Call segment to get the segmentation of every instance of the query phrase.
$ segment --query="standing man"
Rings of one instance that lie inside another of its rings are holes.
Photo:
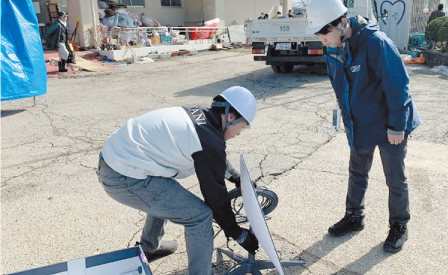
[[[251,254],[258,250],[258,240],[249,230],[241,228],[236,222],[225,183],[225,178],[239,186],[240,182],[239,174],[232,169],[226,158],[226,141],[238,135],[251,124],[256,114],[257,106],[256,100],[250,91],[242,87],[236,86],[227,89],[214,98],[211,108],[191,107],[175,107],[156,110],[130,120],[122,127],[109,136],[104,146],[101,150],[98,171],[99,179],[108,195],[117,201],[147,213],[147,216],[140,243],[148,259],[173,253],[177,246],[177,241],[162,241],[166,219],[184,226],[190,274],[201,275],[213,275],[212,268],[213,236],[212,223],[213,219],[218,223],[228,238],[232,238]],[[204,201],[182,187],[176,179],[187,177],[196,173]]]
[[[60,12],[59,15],[58,22],[57,22],[59,26],[58,31],[59,35],[58,36],[59,47],[58,48],[58,53],[60,60],[58,63],[59,67],[59,72],[67,72],[66,64],[69,57],[69,53],[68,36],[69,36],[67,26],[67,14],[64,12]]]
[[[312,0],[307,8],[308,24],[305,33],[316,34],[326,48],[327,71],[341,110],[346,133],[351,151],[350,155],[348,189],[346,200],[346,212],[344,218],[329,228],[329,234],[333,236],[342,236],[353,231],[361,231],[364,227],[364,198],[375,148],[378,145],[389,192],[389,222],[390,230],[383,247],[386,252],[399,252],[408,237],[407,224],[410,218],[408,190],[404,160],[406,155],[408,135],[420,124],[420,118],[409,89],[409,77],[396,46],[388,36],[366,18],[359,16],[349,18],[345,16],[347,9],[340,0]]]
[[[433,20],[439,17],[441,17],[445,16],[445,13],[443,11],[443,6],[444,8],[443,4],[439,4],[437,10],[432,12],[427,23],[428,24]]]
[[[275,19],[280,17],[282,15],[280,11],[279,11],[270,19]]]
[[[288,17],[290,18],[294,18],[295,17],[292,12],[292,10],[289,10],[288,13]]]

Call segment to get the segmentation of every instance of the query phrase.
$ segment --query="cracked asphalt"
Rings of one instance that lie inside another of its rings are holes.
[[[279,203],[267,222],[281,259],[285,261],[303,259],[305,266],[285,268],[285,274],[445,274],[448,267],[448,239],[446,226],[448,222],[448,82],[425,65],[408,65],[412,92],[424,123],[410,136],[406,162],[411,204],[410,236],[402,251],[396,254],[383,253],[382,246],[388,231],[387,190],[378,154],[374,159],[366,201],[366,228],[359,233],[337,238],[327,236],[327,228],[343,216],[347,183],[349,150],[344,133],[334,133],[329,129],[332,109],[336,101],[324,68],[297,66],[291,74],[277,74],[262,62],[254,62],[248,48],[226,51],[208,52],[145,64],[135,64],[102,74],[83,73],[71,78],[48,79],[48,94],[36,98],[35,106],[32,98],[1,102],[1,273],[10,273],[126,248],[138,241],[145,218],[144,214],[114,201],[106,195],[95,175],[99,151],[108,135],[121,126],[129,119],[157,108],[185,105],[209,105],[213,97],[229,86],[238,85],[245,86],[254,93],[259,104],[259,111],[251,129],[228,142],[228,157],[238,168],[239,152],[243,152],[251,177],[258,185],[267,187],[278,195]],[[169,222],[165,238],[179,241],[179,248],[175,254],[149,263],[153,274],[188,274],[183,228]],[[224,263],[214,261],[216,274],[223,274],[235,264],[224,256]],[[200,194],[197,179],[193,176],[180,182],[195,194]],[[227,248],[224,233],[218,233],[215,239],[215,247]],[[230,241],[229,247],[244,255],[240,247]],[[261,248],[255,258],[268,259]],[[262,274],[277,274],[272,268]]]

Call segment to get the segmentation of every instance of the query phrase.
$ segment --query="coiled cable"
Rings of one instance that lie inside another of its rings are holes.
[[[277,194],[270,190],[265,187],[259,186],[255,188],[255,192],[260,205],[266,219],[268,219],[267,215],[273,211],[276,207],[278,203],[278,198]],[[235,215],[236,221],[238,224],[247,222],[248,221],[247,217],[244,212],[241,189],[240,188],[236,188],[228,192],[231,200],[232,209]],[[220,233],[222,229],[221,229],[215,234],[214,238]]]

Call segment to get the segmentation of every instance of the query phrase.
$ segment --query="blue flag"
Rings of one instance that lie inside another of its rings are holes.
[[[41,95],[46,93],[47,87],[47,73],[36,13],[31,0],[1,0],[1,52],[0,56],[1,64],[1,101],[10,100]]]

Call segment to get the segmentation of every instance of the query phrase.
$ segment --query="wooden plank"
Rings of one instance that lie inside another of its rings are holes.
[[[92,62],[81,57],[77,56],[76,57],[76,64],[72,64],[72,65],[80,68],[87,71],[96,72],[107,71],[113,69],[112,67],[107,66],[94,62]],[[50,58],[50,60],[54,60],[57,62],[60,60],[55,58]]]
[[[76,66],[88,71],[96,72],[107,71],[112,69],[112,68],[101,64],[89,61],[81,57],[77,56],[76,57],[76,64],[73,65]]]

